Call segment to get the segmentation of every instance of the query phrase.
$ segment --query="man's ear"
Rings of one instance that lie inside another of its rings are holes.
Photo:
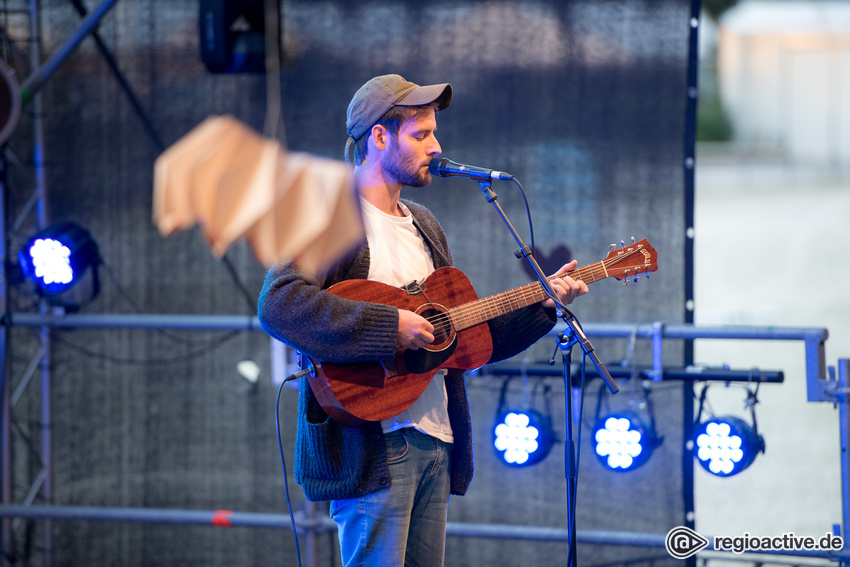
[[[387,148],[388,144],[389,133],[383,125],[374,125],[370,132],[371,139],[375,146],[379,151],[383,151]]]

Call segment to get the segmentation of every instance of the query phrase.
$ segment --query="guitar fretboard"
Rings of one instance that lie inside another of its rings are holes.
[[[546,298],[547,294],[540,282],[535,282],[474,301],[448,310],[449,317],[455,330],[460,331],[539,302]],[[566,273],[571,279],[592,283],[609,277],[604,261],[601,261]],[[550,282],[555,277],[549,277]]]

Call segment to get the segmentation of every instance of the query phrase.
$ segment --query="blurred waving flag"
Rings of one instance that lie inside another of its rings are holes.
[[[277,263],[296,261],[300,271],[311,275],[323,271],[341,258],[364,238],[362,223],[352,172],[343,162],[285,150],[276,140],[265,138],[232,116],[210,116],[162,153],[154,164],[153,220],[162,235],[166,235],[199,225],[214,254],[221,257],[236,240],[243,236],[260,262],[267,267]]]

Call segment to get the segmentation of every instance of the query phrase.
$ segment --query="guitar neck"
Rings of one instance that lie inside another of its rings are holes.
[[[540,282],[534,282],[510,290],[493,295],[450,309],[449,313],[455,330],[460,331],[539,302],[549,297]],[[595,263],[566,273],[566,275],[577,281],[583,281],[589,284],[610,277],[603,261]],[[549,277],[550,282],[555,277]]]

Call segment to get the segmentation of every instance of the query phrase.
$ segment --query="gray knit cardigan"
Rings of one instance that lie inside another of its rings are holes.
[[[390,361],[396,354],[398,324],[397,307],[350,300],[329,294],[325,290],[333,284],[350,279],[367,279],[370,257],[368,246],[364,243],[325,277],[310,279],[296,272],[291,265],[273,267],[267,275],[259,300],[259,317],[262,327],[269,335],[318,360],[332,362]],[[306,380],[301,380],[295,455],[295,478],[311,501],[354,498],[391,485],[384,439],[380,423],[372,422],[363,427],[346,427],[330,419],[316,400]],[[538,303],[490,321],[493,344],[492,362],[508,358],[526,349],[555,325],[554,311],[542,308]],[[448,410],[455,441],[452,450],[451,493],[464,495],[473,475],[472,429],[466,386],[462,375],[449,376],[445,380],[448,397]],[[405,201],[431,251],[435,269],[451,264],[451,256],[444,231],[432,214],[422,205]]]

